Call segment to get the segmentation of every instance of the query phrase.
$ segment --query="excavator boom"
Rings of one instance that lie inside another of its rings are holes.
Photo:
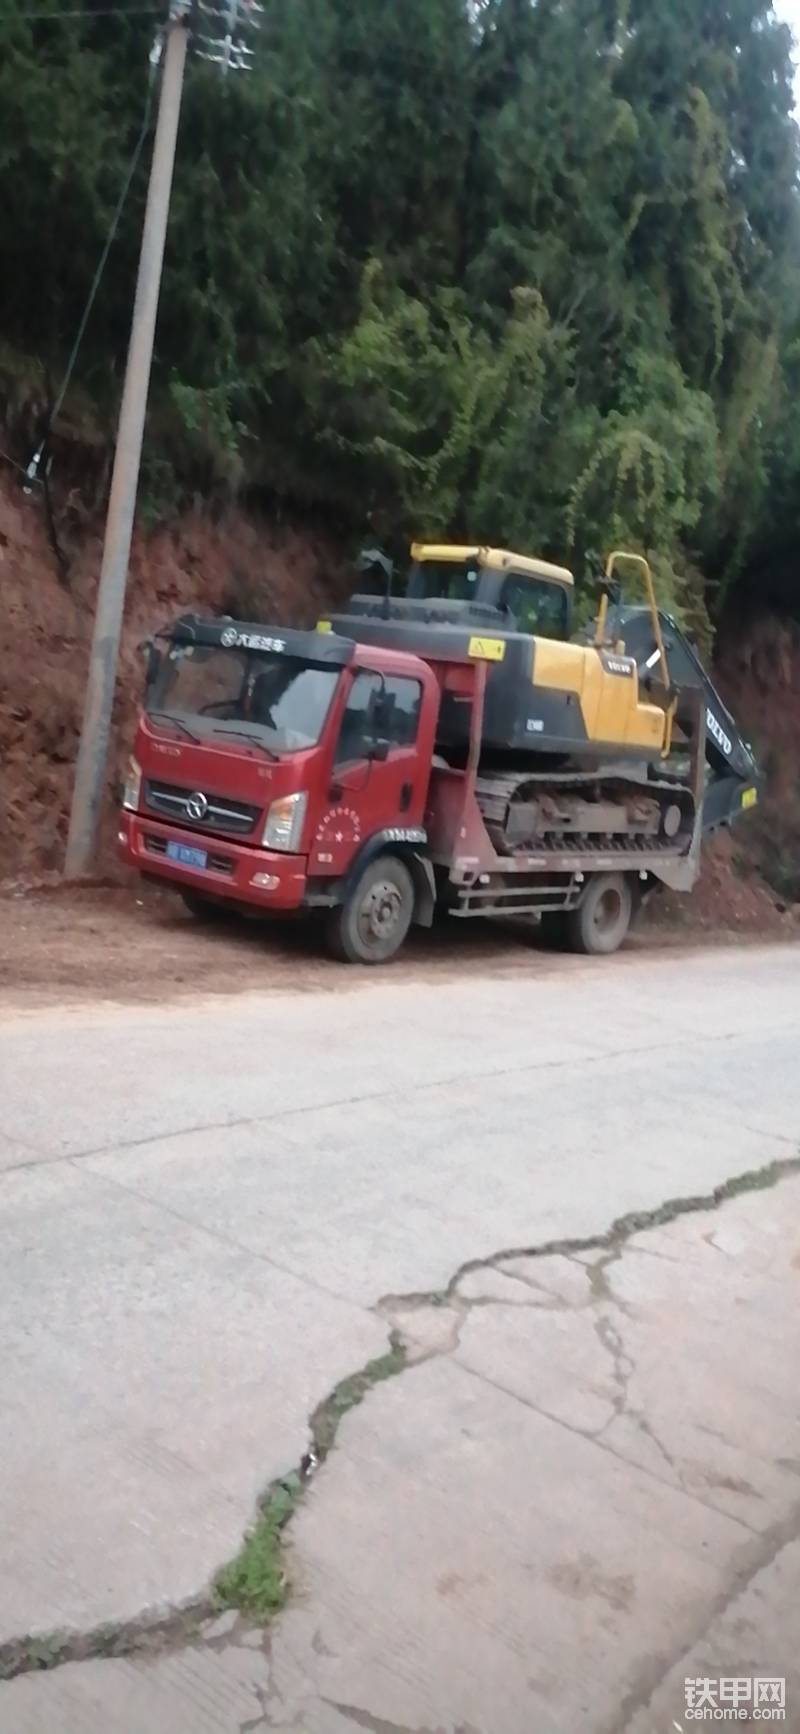
[[[757,805],[763,780],[752,750],[743,737],[688,637],[670,615],[659,611],[661,637],[668,660],[669,678],[678,693],[677,723],[686,709],[686,694],[700,692],[705,709],[707,771],[702,828],[707,834],[732,822],[740,813]],[[624,641],[627,654],[635,657],[642,687],[653,677],[658,678],[661,650],[656,640],[649,608],[622,604],[616,605],[609,616],[609,631]]]

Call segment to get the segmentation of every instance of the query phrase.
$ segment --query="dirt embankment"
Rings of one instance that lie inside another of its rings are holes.
[[[779,903],[800,908],[800,623],[768,613],[731,624],[721,635],[716,668],[722,692],[735,717],[742,720],[768,782],[762,807],[736,835],[739,859],[751,864],[765,876]]]
[[[705,934],[724,929],[737,933],[793,936],[800,933],[800,624],[769,613],[728,621],[719,635],[714,676],[721,694],[754,751],[767,780],[761,807],[729,831],[721,833],[706,846],[700,879],[690,898],[666,895],[651,905],[655,925]]]
[[[55,879],[62,865],[73,770],[82,713],[89,643],[101,553],[101,523],[74,534],[68,579],[61,578],[47,533],[41,501],[26,498],[11,471],[0,470],[0,885]],[[114,724],[101,871],[117,876],[113,845],[115,810],[134,727],[143,676],[136,646],[156,626],[189,609],[301,624],[311,623],[322,606],[349,593],[351,572],[334,538],[283,526],[233,509],[215,521],[199,510],[150,535],[138,530],[133,548]],[[691,898],[657,900],[655,923],[690,929],[776,934],[799,928],[800,876],[800,627],[768,617],[737,624],[724,634],[717,672],[726,701],[752,740],[770,778],[765,811],[709,845],[700,884]]]
[[[101,527],[85,535],[75,549],[67,582],[60,578],[39,504],[26,499],[17,481],[0,471],[0,878],[28,879],[58,871],[62,865],[73,769],[81,721],[95,595],[101,556]],[[348,591],[340,548],[322,536],[302,534],[232,510],[215,523],[198,511],[182,518],[176,527],[134,537],[114,724],[102,866],[113,871],[113,809],[134,731],[136,708],[142,688],[142,665],[136,647],[155,627],[190,609],[308,625],[331,597]]]

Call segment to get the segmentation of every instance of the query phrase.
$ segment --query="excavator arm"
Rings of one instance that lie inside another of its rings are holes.
[[[705,711],[706,733],[706,779],[704,799],[703,831],[707,834],[732,822],[740,813],[757,805],[764,782],[751,749],[722,700],[690,639],[670,616],[660,611],[658,616],[662,645],[658,644],[650,609],[618,603],[609,611],[608,630],[611,636],[624,641],[627,653],[636,658],[641,686],[645,691],[649,680],[655,685],[663,685],[660,667],[663,649],[667,656],[671,688],[678,693],[677,724],[681,723],[681,693],[701,691]]]

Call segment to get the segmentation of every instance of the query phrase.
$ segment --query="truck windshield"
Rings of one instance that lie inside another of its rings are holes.
[[[319,741],[339,676],[339,669],[313,665],[298,657],[211,645],[171,643],[146,697],[146,711],[165,720],[190,721],[192,729],[199,736],[229,734],[234,738],[244,733],[263,742],[272,752],[290,752],[313,746]]]

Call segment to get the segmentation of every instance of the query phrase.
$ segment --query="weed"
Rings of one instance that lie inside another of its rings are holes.
[[[373,1386],[400,1373],[406,1365],[406,1352],[400,1340],[393,1336],[390,1350],[384,1355],[370,1361],[363,1369],[339,1382],[329,1396],[319,1405],[312,1418],[311,1429],[315,1450],[320,1461],[324,1460],[332,1447],[341,1421],[347,1412],[361,1403]]]
[[[214,1605],[220,1608],[237,1608],[252,1617],[266,1621],[280,1611],[287,1599],[288,1585],[284,1567],[282,1533],[304,1493],[305,1481],[302,1473],[293,1472],[273,1483],[264,1496],[256,1522],[246,1536],[239,1555],[216,1576],[213,1592]],[[311,1434],[316,1462],[321,1463],[332,1449],[341,1420],[347,1412],[361,1403],[373,1386],[401,1372],[406,1364],[405,1350],[399,1340],[393,1338],[390,1350],[384,1355],[373,1360],[356,1373],[340,1381],[316,1410],[311,1420]]]
[[[238,1608],[256,1618],[268,1620],[284,1606],[287,1595],[287,1580],[283,1564],[281,1534],[295,1508],[302,1489],[300,1477],[293,1474],[273,1484],[264,1498],[257,1520],[246,1536],[240,1552],[216,1577],[212,1599],[217,1608]]]

